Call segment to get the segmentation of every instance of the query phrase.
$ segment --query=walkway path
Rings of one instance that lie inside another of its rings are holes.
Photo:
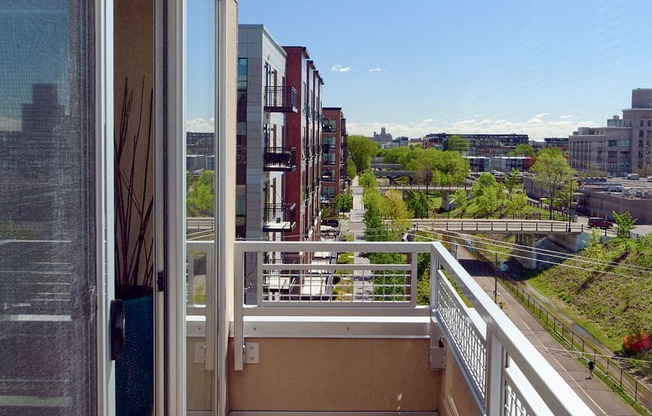
[[[351,185],[353,198],[353,206],[349,216],[349,230],[353,235],[355,241],[365,241],[365,235],[364,215],[365,211],[362,199],[363,187],[358,185],[358,177],[356,176],[353,180]],[[354,300],[368,300],[372,298],[374,292],[373,283],[369,276],[365,276],[364,271],[360,270],[354,271],[353,292]],[[360,256],[360,253],[354,253],[354,264],[369,264],[369,259]]]
[[[499,295],[498,300],[504,302],[503,310],[530,341],[575,391],[597,415],[621,416],[637,415],[634,409],[625,402],[598,378],[588,379],[588,370],[569,352],[507,291],[499,284],[498,289]],[[479,285],[492,297],[495,283],[493,273],[487,265],[477,260],[463,248],[458,247],[458,259],[460,263],[474,278]]]

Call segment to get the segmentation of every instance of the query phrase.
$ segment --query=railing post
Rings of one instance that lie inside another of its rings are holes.
[[[435,244],[431,245],[430,256],[430,305],[431,311],[437,308],[438,296],[438,271],[440,267],[439,259],[434,245]]]
[[[236,244],[235,251],[234,278],[234,320],[233,324],[234,332],[234,339],[233,343],[234,349],[234,364],[236,372],[244,370],[244,358],[243,354],[244,340],[243,306],[244,302],[244,252]]]
[[[502,346],[493,333],[490,326],[487,326],[487,361],[485,395],[485,408],[487,416],[498,416],[502,415],[502,407],[504,392],[503,383],[504,351]]]
[[[417,290],[418,268],[418,254],[420,253],[414,252],[410,252],[409,254],[411,258],[411,265],[410,288],[410,301],[411,305],[416,306],[417,298]]]
[[[258,251],[256,254],[256,275],[257,273],[256,282],[256,304],[258,307],[262,306],[264,290],[264,279],[263,266],[264,254]]]

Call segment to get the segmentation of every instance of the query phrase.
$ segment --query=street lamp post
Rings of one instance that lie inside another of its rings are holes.
[[[572,176],[570,179],[569,189],[569,193],[568,214],[568,232],[572,231],[571,230],[571,221],[572,217],[571,214],[572,210],[573,194],[573,188],[572,186],[573,180]]]

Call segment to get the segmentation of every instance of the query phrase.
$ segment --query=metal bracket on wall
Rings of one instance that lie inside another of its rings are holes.
[[[260,364],[260,346],[258,342],[246,342],[244,346],[243,352],[244,356],[244,362],[247,364]]]

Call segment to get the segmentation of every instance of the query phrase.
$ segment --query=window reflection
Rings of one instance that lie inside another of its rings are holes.
[[[91,93],[88,66],[93,57],[92,44],[87,42],[87,33],[93,33],[93,12],[88,5],[68,0],[54,0],[35,2],[5,0],[0,3],[0,127],[0,352],[0,381],[3,387],[1,394],[16,399],[0,402],[0,414],[24,414],[25,407],[58,409],[56,414],[93,414],[94,320],[92,297],[95,270],[94,223],[94,135]]]

